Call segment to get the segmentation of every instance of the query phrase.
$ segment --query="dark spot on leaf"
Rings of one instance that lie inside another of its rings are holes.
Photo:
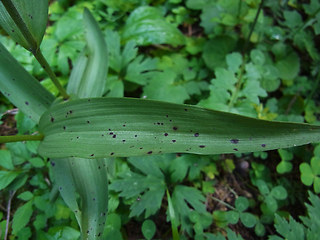
[[[104,137],[104,134],[100,135],[103,137]]]
[[[87,123],[90,124],[90,122],[91,121],[87,120]]]
[[[200,148],[205,148],[205,145],[199,145]]]
[[[238,149],[236,148],[233,149],[234,151],[238,151]]]
[[[91,200],[95,201],[97,199],[94,198]]]
[[[126,127],[125,123],[124,125],[123,123],[123,127]]]
[[[239,143],[239,139],[232,139],[229,141],[233,144],[238,144]]]
[[[141,150],[144,148],[142,147],[138,148]]]
[[[89,155],[93,157],[95,155],[93,154]]]
[[[170,116],[166,115],[167,118]]]
[[[63,129],[66,130],[66,126],[63,126]]]
[[[54,122],[55,118],[54,120],[54,117],[51,117],[51,122]]]
[[[27,101],[24,103],[27,105],[29,105],[29,102]]]
[[[51,166],[54,167],[55,166],[55,162],[51,161],[50,162]]]
[[[168,133],[164,133],[164,136],[168,136]]]
[[[176,156],[177,157],[181,157],[183,155],[181,153],[177,153]]]
[[[116,138],[116,135],[113,135],[113,138]]]
[[[188,109],[184,109],[184,111],[188,111]]]
[[[148,151],[150,152],[147,152],[147,154],[152,154],[152,151]]]
[[[81,137],[78,136],[75,138],[79,139]]]
[[[16,31],[12,30],[10,31],[14,32]]]
[[[109,135],[113,135],[113,132],[110,132]]]
[[[199,137],[199,133],[195,133],[194,135],[195,137]]]
[[[177,142],[175,141],[177,140],[172,140],[173,143]]]
[[[114,152],[111,152],[110,155],[114,155]]]
[[[173,130],[177,131],[175,130],[178,130],[178,127],[174,126],[173,129]]]
[[[122,140],[122,142],[126,142],[126,140]]]
[[[134,135],[134,137],[137,137],[137,135]]]
[[[266,147],[266,144],[261,144],[261,147]]]

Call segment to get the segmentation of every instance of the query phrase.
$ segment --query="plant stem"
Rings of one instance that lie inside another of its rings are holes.
[[[12,191],[10,191],[7,207],[7,216],[6,221],[7,219],[6,226],[4,240],[7,240],[8,235],[9,231],[10,216],[11,210],[11,205],[12,199],[16,192],[16,190]]]
[[[55,74],[52,70],[46,59],[44,57],[40,49],[37,52],[33,53],[38,62],[40,63],[43,68],[47,73],[52,81],[59,91],[61,95],[62,95],[64,99],[68,99],[69,97],[69,96],[58,80]]]
[[[212,196],[211,198],[216,201],[225,206],[233,210],[236,210],[234,207],[227,203],[219,199]]]
[[[252,25],[248,36],[245,42],[245,44],[243,48],[243,54],[245,54],[252,35],[253,31],[255,27],[259,16],[263,6],[264,2],[264,0],[261,0],[257,13],[254,20],[253,25]]]
[[[41,135],[20,135],[4,136],[0,136],[0,143],[16,142],[23,141],[39,141],[43,140],[44,136],[45,135],[39,134]]]
[[[33,53],[34,53],[37,51],[38,45],[36,41],[32,35],[29,30],[18,11],[11,0],[2,0],[2,2],[7,11],[11,17],[12,19],[18,27],[24,37],[30,46],[31,49],[27,49],[30,51]]]

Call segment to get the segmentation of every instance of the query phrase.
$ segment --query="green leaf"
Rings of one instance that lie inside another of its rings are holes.
[[[13,180],[17,178],[18,175],[19,177],[19,173],[18,172],[8,171],[0,171],[0,190],[1,190],[7,187]]]
[[[235,202],[235,207],[238,211],[242,212],[246,210],[249,206],[249,202],[247,198],[241,196],[237,198]]]
[[[239,220],[240,214],[238,211],[228,211],[225,213],[226,217],[226,218],[229,224],[237,224]]]
[[[178,221],[173,204],[171,198],[169,191],[167,189],[166,193],[168,202],[168,210],[167,216],[168,214],[171,224],[172,234],[173,240],[179,240],[180,238],[178,231]]]
[[[282,174],[286,173],[291,172],[291,171],[293,167],[292,163],[286,161],[282,161],[277,165],[276,169],[278,173]]]
[[[12,161],[11,152],[7,150],[1,149],[0,152],[0,157],[1,161],[0,162],[0,166],[1,166],[9,170],[13,170],[14,168],[14,166]]]
[[[232,51],[234,49],[236,42],[234,39],[228,36],[218,36],[206,42],[205,46],[204,44],[203,54],[202,56],[207,66],[212,70],[214,70],[219,67],[226,67],[226,55]]]
[[[299,168],[301,173],[301,179],[302,183],[308,186],[311,186],[314,180],[314,176],[311,168],[309,164],[305,163],[301,163]]]
[[[286,189],[282,186],[277,186],[273,188],[272,189],[270,193],[275,199],[279,200],[283,200],[287,198],[287,193]]]
[[[48,1],[28,0],[22,0],[16,1],[8,0],[4,0],[0,2],[0,24],[5,31],[10,35],[13,40],[21,45],[28,50],[36,52],[40,45],[46,29],[48,14]],[[4,5],[9,6],[10,14],[7,10]]]
[[[39,147],[39,153],[45,157],[56,158],[71,157],[102,158],[110,156],[134,156],[164,153],[181,152],[203,154],[235,153],[266,150],[290,147],[320,141],[320,127],[311,125],[290,123],[264,121],[187,105],[181,105],[140,99],[112,98],[98,98],[94,99],[81,99],[55,105],[43,115],[38,128],[45,136]]]
[[[240,213],[240,219],[244,226],[248,228],[251,228],[255,226],[257,221],[257,219],[253,214],[249,213],[245,213],[247,212],[244,213]]]
[[[27,203],[18,208],[13,217],[12,228],[12,233],[15,234],[16,234],[26,226],[30,219],[32,215],[32,201],[28,201]]]
[[[54,99],[53,95],[49,92],[34,78],[19,64],[3,46],[0,42],[0,45],[0,91],[17,107],[28,117],[32,119],[36,122],[38,122],[43,112],[47,110],[53,101]]]
[[[86,58],[83,54],[78,61],[71,75],[67,90],[68,92],[76,95],[81,98],[90,97],[101,97],[104,93],[106,78],[108,70],[108,53],[106,43],[97,23],[87,8],[86,10],[85,8],[83,18],[84,16],[84,22],[86,26],[87,54]]]
[[[316,175],[320,175],[320,158],[318,157],[313,157],[310,162],[310,163],[312,170],[313,174]]]
[[[276,214],[275,217],[275,227],[278,233],[286,239],[294,240],[305,239],[304,229],[302,224],[297,222],[290,216],[289,218],[289,222],[288,222],[282,217]]]
[[[174,190],[174,191],[172,195],[172,201],[177,217],[182,225],[182,229],[187,229],[185,230],[190,231],[189,216],[191,211],[196,211],[200,213],[204,213],[206,212],[204,203],[205,199],[204,197],[199,190],[196,189],[191,187],[181,185],[177,185]]]
[[[148,219],[149,220],[145,220],[142,225],[141,229],[144,237],[148,240],[152,239],[155,234],[156,230],[156,226],[154,222],[153,221]]]
[[[125,41],[133,40],[137,42],[138,45],[163,44],[169,44],[175,46],[184,44],[184,37],[179,30],[169,23],[166,22],[164,18],[161,14],[156,8],[147,6],[141,6],[143,7],[136,8],[130,15],[126,22],[122,35]]]
[[[20,194],[19,194],[17,198],[21,199],[22,200],[27,201],[33,198],[33,194],[29,191],[26,191],[24,192]]]
[[[293,80],[298,74],[300,70],[300,61],[298,55],[294,52],[288,54],[283,58],[281,59],[276,62],[276,66],[279,72],[279,77],[283,79],[284,80]]]

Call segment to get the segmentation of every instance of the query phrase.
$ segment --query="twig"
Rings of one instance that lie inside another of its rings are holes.
[[[12,191],[10,191],[10,193],[7,206],[7,213],[6,226],[4,240],[7,240],[7,238],[9,230],[10,215],[11,209],[11,203],[12,199],[16,192],[16,190]]]

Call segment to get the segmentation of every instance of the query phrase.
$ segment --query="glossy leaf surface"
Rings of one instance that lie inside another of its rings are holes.
[[[40,117],[49,107],[54,100],[54,96],[49,92],[33,77],[19,64],[5,48],[0,42],[0,91],[16,106],[30,118],[37,122],[39,121]]]
[[[23,0],[15,1],[9,0],[5,0],[0,3],[0,24],[5,31],[10,35],[13,40],[17,42],[21,45],[28,50],[34,51],[38,49],[43,38],[45,31],[47,23],[48,13],[48,0]],[[10,15],[2,2],[6,2],[11,3],[14,7],[16,12],[19,14],[20,18],[16,16],[14,20]],[[25,38],[25,32],[28,31],[31,37],[32,37],[32,41]],[[25,28],[24,29],[16,24],[16,21],[20,21],[20,22]]]
[[[174,153],[172,152],[203,154],[239,153],[245,152],[260,151],[297,146],[320,141],[320,127],[312,125],[265,121],[222,112],[214,111],[193,106],[168,103],[139,99],[116,98],[95,98],[77,100],[56,105],[44,114],[40,121],[39,130],[46,136],[39,146],[39,153],[44,156],[57,158],[68,157],[102,158],[109,156],[135,156],[149,154]]]

